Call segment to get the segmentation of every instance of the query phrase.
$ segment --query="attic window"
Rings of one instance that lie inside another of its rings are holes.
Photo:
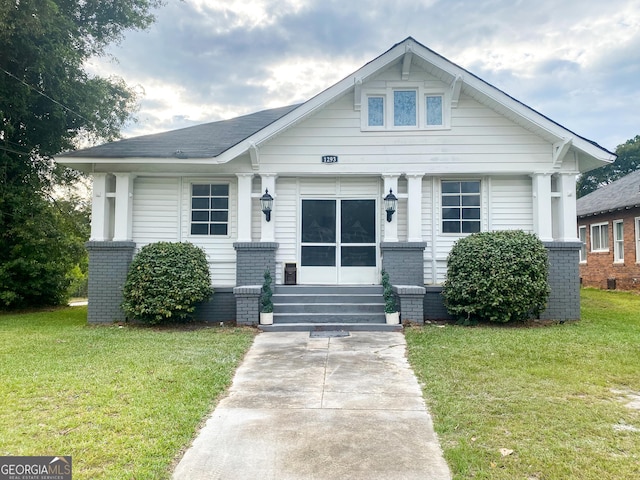
[[[389,82],[389,87],[366,90],[362,91],[361,103],[364,107],[361,113],[361,130],[422,130],[450,128],[449,124],[451,103],[450,95],[443,91],[439,91],[424,87],[424,84],[415,83],[407,85],[407,81],[397,85]]]
[[[426,122],[427,126],[439,126],[443,125],[443,95],[426,95]]]
[[[369,127],[384,127],[384,120],[385,116],[384,101],[385,100],[384,96],[370,96],[367,100],[368,124]]]
[[[393,92],[394,96],[393,109],[393,116],[394,120],[393,125],[396,127],[411,127],[417,125],[417,92],[410,90],[397,90]]]

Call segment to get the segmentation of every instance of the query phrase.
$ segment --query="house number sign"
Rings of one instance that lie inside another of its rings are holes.
[[[332,155],[324,155],[326,156],[322,156],[322,163],[337,163],[338,161],[338,156]]]

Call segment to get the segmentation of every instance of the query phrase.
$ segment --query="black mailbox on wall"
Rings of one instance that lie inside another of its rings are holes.
[[[284,285],[297,285],[297,265],[294,263],[285,263],[284,278]]]

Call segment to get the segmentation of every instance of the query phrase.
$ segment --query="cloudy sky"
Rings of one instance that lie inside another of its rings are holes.
[[[128,137],[229,118],[265,109],[305,101],[346,76],[409,36],[573,131],[610,149],[640,134],[640,0],[183,0],[167,0],[167,5],[156,12],[157,22],[147,31],[129,33],[120,45],[109,50],[114,59],[101,58],[90,62],[90,70],[101,75],[119,75],[141,95],[137,123],[129,125],[123,134]]]

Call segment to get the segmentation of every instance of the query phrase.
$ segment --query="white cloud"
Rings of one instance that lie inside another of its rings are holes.
[[[133,32],[112,52],[121,62],[93,61],[92,70],[103,75],[119,74],[131,85],[140,85],[144,90],[138,123],[124,132],[129,136],[227,118],[259,110],[306,100],[340,80],[409,35],[511,95],[579,133],[611,149],[640,132],[640,12],[639,0],[608,0],[605,5],[599,0],[460,0],[456,1],[374,0],[228,0],[216,2],[206,0],[189,0],[169,3],[158,12],[158,21],[146,32]]]

